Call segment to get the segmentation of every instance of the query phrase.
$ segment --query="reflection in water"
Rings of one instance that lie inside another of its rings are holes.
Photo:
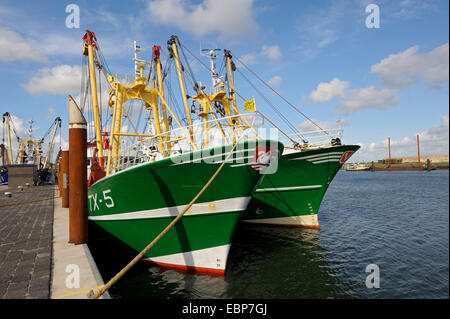
[[[328,251],[320,245],[319,231],[310,229],[292,228],[273,226],[265,227],[244,224],[238,229],[230,253],[228,268],[225,278],[229,283],[228,290],[220,297],[231,298],[320,298],[337,297],[342,298],[351,294],[351,286],[344,290],[340,289],[342,285],[338,276],[342,268],[342,263],[338,261],[332,262],[327,261]]]
[[[112,298],[326,298],[330,297],[339,298],[350,296],[353,288],[340,282],[339,274],[342,270],[342,261],[326,262],[327,251],[319,245],[318,230],[270,226],[260,227],[256,225],[241,224],[237,229],[230,252],[225,276],[212,276],[205,274],[188,274],[173,270],[145,264],[139,264],[117,284],[110,291]],[[111,246],[111,238],[103,248],[90,244],[92,250],[105,280],[111,277],[125,265],[128,260],[124,258],[118,262],[106,263],[106,259],[117,258],[111,256],[119,251],[117,246]],[[114,247],[114,251],[106,250],[105,246],[110,248]]]

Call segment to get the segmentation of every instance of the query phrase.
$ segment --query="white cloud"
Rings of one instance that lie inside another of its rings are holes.
[[[321,32],[322,37],[318,39],[317,47],[321,49],[321,48],[325,48],[327,46],[331,44],[337,40],[336,30],[328,29],[326,29]]]
[[[396,93],[396,90],[386,88],[386,89],[377,90],[374,86],[369,86],[371,87],[349,90],[348,92],[342,100],[341,104],[334,108],[338,113],[347,115],[356,112],[368,109],[382,110],[394,105],[398,104],[400,101]]]
[[[239,58],[240,61],[247,65],[256,64],[257,60],[261,61],[265,60],[274,63],[279,62],[281,58],[282,54],[279,46],[277,45],[269,46],[271,45],[263,45],[260,52],[255,52],[246,54]]]
[[[447,43],[436,48],[430,52],[422,54],[418,53],[419,46],[413,46],[402,52],[396,54],[392,54],[371,67],[371,72],[378,74],[385,85],[392,88],[403,88],[414,83],[415,80],[420,80],[432,87],[437,88],[448,81],[449,75],[449,44]]]
[[[323,129],[327,131],[339,129],[342,127],[346,126],[350,126],[351,124],[349,121],[340,119],[335,122],[319,122],[315,121],[315,123]],[[310,131],[317,131],[318,129],[319,128],[310,121],[306,120],[298,125],[298,127],[300,130],[305,132]]]
[[[246,65],[251,65],[255,63],[257,55],[252,53],[248,53],[250,54],[245,54],[245,55],[239,58],[239,60],[243,62]]]
[[[23,137],[26,133],[27,135],[27,129],[25,126],[25,122],[23,119],[11,114],[10,115],[12,123],[11,128],[11,139],[13,140],[17,140],[14,135],[12,124],[13,126],[14,124],[14,130],[18,137]],[[3,131],[4,124],[3,121],[0,121],[0,131],[4,132]],[[6,141],[6,137],[5,135],[5,139]]]
[[[79,55],[83,47],[83,42],[80,36],[75,37],[64,34],[47,34],[46,36],[39,40],[40,46],[42,51],[49,55],[59,55],[64,54]]]
[[[335,97],[339,97],[343,98],[345,97],[346,89],[349,85],[349,82],[339,80],[338,78],[334,78],[329,82],[322,82],[318,84],[317,89],[311,92],[309,97],[312,103],[326,102],[330,100]]]
[[[80,91],[81,79],[81,67],[76,65],[75,66],[65,65],[59,65],[52,68],[43,68],[38,71],[38,75],[36,77],[32,77],[27,84],[21,84],[30,94],[40,94],[44,93],[55,94],[72,94]]]
[[[419,133],[421,152],[426,152],[422,154],[432,153],[437,154],[448,154],[449,144],[449,116],[447,115],[441,117],[441,122],[440,126],[435,127],[431,128],[425,132]]]
[[[149,2],[147,8],[150,18],[155,22],[159,22],[167,25],[176,26],[185,32],[192,34],[197,37],[217,33],[221,36],[232,38],[241,38],[253,35],[257,32],[258,26],[253,17],[253,0],[231,0],[227,1],[217,0],[204,0],[199,4],[190,4],[182,0],[155,0]]]
[[[348,36],[349,32],[343,32],[348,26],[360,23],[361,13],[364,13],[364,8],[361,3],[353,1],[331,1],[329,5],[313,11],[305,11],[305,13],[299,12],[298,18],[296,24],[299,36],[298,47],[301,57],[308,59],[313,59],[320,55],[323,51],[339,40],[340,38]],[[353,30],[358,29],[352,27]]]
[[[281,85],[282,81],[282,80],[281,76],[277,75],[273,77],[268,81],[268,84],[273,87],[279,87]]]
[[[21,35],[9,29],[4,27],[0,27],[0,61],[4,61],[8,62],[20,60],[36,61],[37,62],[48,62],[48,59],[41,53],[37,50],[35,45],[32,45],[32,41],[24,39]]]
[[[279,62],[282,56],[281,51],[278,45],[271,46],[265,45],[263,45],[261,52],[262,55],[266,57],[272,62]]]

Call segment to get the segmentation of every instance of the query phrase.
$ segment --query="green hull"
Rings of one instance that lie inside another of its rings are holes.
[[[167,226],[200,191],[219,167],[231,148],[230,146],[189,153],[149,163],[141,164],[106,177],[89,187],[89,220],[106,231],[137,252],[142,250]],[[145,260],[165,266],[219,273],[224,272],[233,233],[242,213],[246,209],[252,194],[262,175],[250,165],[238,160],[244,158],[253,159],[255,146],[246,142],[238,145],[232,158],[225,165],[220,173],[208,188],[177,224],[145,255]],[[278,147],[282,152],[282,144],[273,142]],[[208,158],[207,162],[198,158]]]
[[[318,218],[317,214],[322,200],[329,185],[345,161],[360,148],[356,145],[344,145],[284,154],[279,161],[277,173],[270,175],[266,175],[256,190],[248,207],[242,218],[243,222],[249,222],[278,225],[299,226],[314,228],[319,228]]]

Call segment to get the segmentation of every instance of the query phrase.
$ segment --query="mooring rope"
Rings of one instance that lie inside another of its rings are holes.
[[[40,199],[28,201],[22,202],[17,202],[1,205],[0,204],[0,208],[7,207],[22,205],[38,202],[43,201],[54,199],[61,197],[62,196],[55,196],[51,197]],[[25,193],[33,193],[31,192],[22,192]],[[21,191],[19,194],[22,193]]]
[[[222,169],[233,153],[237,145],[240,141],[246,135],[242,135],[239,139],[233,146],[229,153],[216,171],[210,179],[199,192],[183,210],[153,241],[149,244],[131,261],[118,273],[107,283],[101,287],[97,293],[90,297],[90,299],[96,299],[103,295],[109,288],[113,285],[130,269],[167,233],[183,216],[199,198],[217,176]]]

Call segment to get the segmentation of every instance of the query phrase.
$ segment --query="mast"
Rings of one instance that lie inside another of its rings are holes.
[[[163,86],[162,73],[160,58],[160,53],[161,47],[157,45],[153,46],[153,60],[156,66],[157,79],[158,83],[159,96],[161,100],[161,108],[163,117],[164,131],[164,132],[168,132],[170,130],[166,106],[162,102],[165,98]],[[170,152],[171,147],[171,143],[167,142],[167,137],[166,139],[166,154],[169,154]]]
[[[56,135],[57,128],[61,125],[61,121],[60,117],[57,117],[55,120],[55,127],[53,131],[52,136],[47,153],[47,154],[44,160],[43,168],[44,170],[47,166],[50,156],[53,145],[55,135]]]
[[[171,47],[171,49],[174,55],[176,64],[179,81],[180,86],[182,95],[183,103],[185,108],[186,116],[188,121],[190,138],[193,144],[193,132],[192,121],[189,107],[185,88],[182,76],[181,65],[179,59],[179,57],[176,42],[176,36],[172,35],[169,41],[168,42],[169,47]]]
[[[230,51],[225,49],[224,52],[226,59],[227,66],[228,78],[230,82],[230,93],[232,100],[233,104],[232,104],[234,109],[236,110],[237,108],[235,91],[234,90],[234,82],[232,70],[231,60],[232,56]],[[229,109],[228,108],[228,112],[231,113]],[[235,110],[235,114],[236,116],[236,112]],[[228,115],[229,116],[232,114]]]
[[[228,77],[230,84],[229,93],[231,96],[232,102],[232,106],[234,110],[234,115],[238,114],[237,110],[236,101],[236,97],[234,89],[234,82],[232,70],[235,69],[234,64],[233,62],[233,69],[231,63],[231,60],[232,56],[230,51],[225,49],[224,52],[226,59]],[[237,117],[233,119],[235,120],[230,119],[229,124],[235,127],[238,123],[238,119]],[[231,111],[229,105],[227,106],[229,107],[225,107],[225,112],[228,117],[232,116],[231,115]],[[233,142],[237,141],[236,140],[234,129],[231,129],[232,137]]]
[[[145,65],[150,63],[144,60],[138,59],[137,53],[141,51],[140,45],[138,46],[136,41],[134,41],[134,57],[133,61],[135,62],[135,75],[136,81],[140,81],[145,82],[145,78],[143,72]],[[161,127],[160,123],[159,110],[156,99],[157,99],[156,95],[151,95],[151,99],[153,103],[147,103],[146,107],[150,106],[152,110],[154,121],[154,126],[156,135],[161,134]]]
[[[112,167],[113,169],[117,166],[119,150],[120,150],[120,138],[122,117],[123,101],[122,102],[123,97],[123,93],[119,85],[115,94],[116,98],[114,105],[113,117],[113,121],[111,125],[111,137],[112,145],[109,151],[108,155],[108,159],[107,176],[109,173],[111,159],[110,161],[111,155],[113,158]]]
[[[203,49],[202,51],[207,53],[202,55],[210,59],[210,66],[212,86],[211,89],[211,97],[217,93],[217,89],[221,81],[215,71],[216,67],[214,61],[217,57],[214,51],[218,51],[221,49]],[[211,105],[212,101],[208,95],[206,101],[199,101],[202,106],[202,110],[199,114],[203,121],[203,135],[204,147],[208,147],[209,142],[208,139],[208,131],[209,127],[208,126],[209,114],[211,109]]]
[[[8,165],[11,164],[9,159],[8,152],[5,147],[4,144],[0,144],[0,148],[2,159],[2,166],[5,166],[5,162],[7,166]]]
[[[222,82],[222,81],[216,72],[216,68],[214,60],[217,59],[216,51],[220,51],[220,49],[202,49],[203,52],[208,52],[202,55],[210,59],[210,66],[212,85],[211,94],[213,94],[217,93],[217,89]]]
[[[13,162],[12,151],[12,147],[10,131],[10,114],[7,112],[3,114],[3,119],[7,118],[6,119],[6,127],[8,142],[8,148],[10,161],[11,163]]]
[[[101,125],[99,117],[99,110],[97,94],[96,78],[95,74],[94,53],[94,46],[97,50],[96,38],[94,33],[86,29],[86,33],[83,39],[85,42],[85,47],[87,44],[87,51],[89,59],[89,69],[90,77],[91,89],[93,104],[93,108],[95,129],[96,147],[98,151],[99,163],[103,170],[104,167],[104,162],[102,141],[101,130]]]

